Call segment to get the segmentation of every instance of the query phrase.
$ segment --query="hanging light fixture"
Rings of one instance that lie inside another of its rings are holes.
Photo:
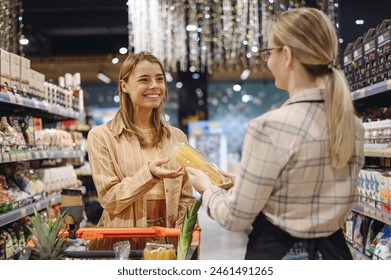
[[[129,0],[127,3],[128,7],[129,33],[129,50],[140,51],[149,51],[161,59],[167,69],[186,71],[191,68],[196,72],[230,71],[248,69],[252,71],[257,71],[266,67],[259,57],[259,50],[267,44],[266,29],[271,16],[277,15],[283,11],[306,5],[305,0],[192,0],[143,0],[135,1]],[[318,7],[335,19],[338,0],[316,0]]]
[[[104,73],[100,71],[100,72],[97,73],[97,78],[103,82],[107,84],[110,84],[111,82],[111,80],[109,76]]]

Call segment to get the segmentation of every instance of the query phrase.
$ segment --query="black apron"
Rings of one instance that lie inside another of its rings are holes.
[[[339,230],[327,237],[305,239],[293,237],[288,233],[269,222],[263,213],[261,212],[252,224],[253,228],[252,232],[249,235],[249,239],[245,256],[245,260],[281,260],[288,252],[294,244],[295,242],[304,241],[308,242],[309,245],[308,250],[310,260],[317,259],[319,251],[322,255],[323,259],[328,260],[352,260],[352,255],[346,243],[342,230]]]

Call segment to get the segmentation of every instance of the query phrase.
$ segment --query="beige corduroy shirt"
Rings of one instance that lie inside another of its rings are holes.
[[[147,211],[146,194],[151,189],[159,182],[163,182],[166,204],[166,225],[171,228],[181,226],[186,207],[190,207],[194,200],[191,186],[188,181],[187,175],[181,176],[175,179],[154,179],[148,167],[148,161],[143,157],[144,153],[136,136],[126,129],[120,117],[116,117],[107,123],[94,128],[88,133],[88,154],[94,182],[98,195],[98,199],[104,210],[97,226],[102,227],[147,227],[146,215]],[[186,135],[180,130],[172,126],[167,125],[171,133],[171,138],[164,138],[162,142],[157,148],[160,158],[170,157],[170,161],[165,167],[171,169],[175,169],[179,167],[171,158],[175,144],[179,142],[187,143]],[[100,246],[110,248],[110,246]]]

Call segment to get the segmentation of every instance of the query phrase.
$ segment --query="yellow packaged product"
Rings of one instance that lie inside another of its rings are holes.
[[[163,244],[151,243],[147,243],[145,248],[143,251],[143,259],[146,260],[176,260],[176,254],[175,249],[173,244]]]
[[[201,171],[208,175],[212,182],[216,185],[225,189],[228,189],[233,186],[232,181],[228,178],[224,176],[220,173],[209,163],[207,161],[199,152],[192,147],[183,143],[177,143],[174,149],[174,153],[173,157],[176,163],[184,167],[192,167]]]

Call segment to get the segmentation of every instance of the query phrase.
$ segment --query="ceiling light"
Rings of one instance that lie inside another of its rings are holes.
[[[241,90],[241,86],[239,84],[235,84],[233,87],[233,90],[238,92],[239,91]]]
[[[173,77],[170,72],[166,71],[168,72],[165,72],[166,76],[166,81],[169,83],[173,81]]]
[[[116,57],[115,56],[112,60],[112,64],[117,64],[119,61],[120,60]]]
[[[122,54],[126,54],[128,51],[128,49],[124,47],[122,47],[119,49],[119,53]]]
[[[251,72],[249,69],[244,69],[241,74],[240,77],[241,80],[246,80],[249,76]]]
[[[103,82],[107,84],[111,83],[111,81],[110,77],[109,77],[105,74],[102,72],[98,72],[97,74],[97,78]]]
[[[363,25],[364,24],[364,20],[363,19],[359,19],[355,21],[356,25]]]
[[[186,30],[189,31],[196,31],[197,30],[197,26],[196,25],[192,25],[190,24],[186,26]]]
[[[26,45],[30,42],[29,41],[28,39],[23,36],[25,35],[21,35],[19,42],[21,45]]]

